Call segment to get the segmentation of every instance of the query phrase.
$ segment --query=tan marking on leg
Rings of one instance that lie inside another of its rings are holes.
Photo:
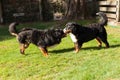
[[[39,47],[39,48],[45,57],[49,56],[48,55],[48,54],[47,50],[41,47]]]
[[[102,43],[100,39],[100,38],[97,37],[96,39],[98,43],[98,47],[102,47]]]
[[[74,43],[75,48],[75,52],[78,53],[81,47],[79,47],[78,43]]]
[[[25,49],[24,44],[20,44],[20,53],[23,54],[24,54]]]

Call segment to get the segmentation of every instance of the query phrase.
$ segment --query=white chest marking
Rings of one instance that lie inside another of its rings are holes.
[[[77,42],[76,36],[74,34],[70,33],[70,36],[72,40],[74,43]]]

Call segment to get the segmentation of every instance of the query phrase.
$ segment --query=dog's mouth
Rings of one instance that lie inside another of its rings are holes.
[[[64,33],[62,36],[62,38],[66,37],[68,35]]]
[[[64,29],[64,33],[67,34],[72,32],[73,31]]]

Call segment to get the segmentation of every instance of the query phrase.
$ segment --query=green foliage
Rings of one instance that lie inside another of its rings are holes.
[[[106,27],[108,34],[108,40],[110,44],[111,47],[109,49],[105,49],[104,43],[102,48],[98,48],[97,46],[97,42],[95,40],[85,43],[79,53],[75,54],[74,50],[74,46],[69,36],[61,40],[63,41],[58,45],[54,47],[50,48],[48,48],[49,53],[49,57],[48,58],[44,57],[40,51],[35,45],[31,44],[27,50],[26,48],[26,55],[21,55],[19,51],[19,45],[15,37],[11,36],[8,31],[8,27],[0,27],[0,80],[119,80],[120,78],[120,52],[120,33],[119,35],[120,30],[119,28],[109,27],[110,26]],[[24,27],[26,26],[40,28],[42,29],[50,27],[55,24],[57,23],[55,22],[51,22],[49,23],[41,23],[21,24],[18,28],[22,26]],[[83,21],[82,24],[84,23],[88,23],[85,21]]]

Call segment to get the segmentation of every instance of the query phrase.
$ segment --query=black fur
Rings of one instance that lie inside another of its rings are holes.
[[[42,52],[46,57],[48,54],[47,47],[52,46],[56,44],[59,44],[60,43],[62,38],[66,36],[65,35],[63,31],[63,29],[50,29],[42,30],[34,28],[24,28],[19,31],[16,30],[16,25],[19,23],[13,22],[15,23],[11,23],[9,27],[9,31],[12,35],[16,36],[20,44],[20,51],[23,55],[26,47],[27,48],[28,47],[30,43],[32,43],[39,47]]]
[[[100,12],[96,14],[99,15],[101,17],[101,21],[97,23],[93,23],[88,25],[84,25],[84,26],[78,24],[74,22],[69,22],[67,23],[65,28],[64,29],[64,33],[72,33],[74,36],[75,34],[75,36],[77,40],[75,43],[75,48],[76,52],[78,52],[84,42],[87,42],[95,38],[97,38],[95,39],[99,42],[99,46],[100,48],[102,44],[101,41],[103,41],[108,49],[109,45],[109,44],[107,40],[107,34],[105,29],[104,26],[107,25],[108,20],[106,15],[102,12]]]

